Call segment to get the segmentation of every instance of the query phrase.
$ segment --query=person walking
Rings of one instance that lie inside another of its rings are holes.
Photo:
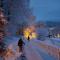
[[[30,41],[30,37],[28,36],[27,40]]]
[[[23,52],[23,47],[25,44],[22,39],[21,37],[18,42],[19,50],[19,52]]]

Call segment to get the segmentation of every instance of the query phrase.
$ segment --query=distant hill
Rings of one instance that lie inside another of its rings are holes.
[[[46,23],[48,27],[60,27],[60,22],[52,21],[47,21]]]

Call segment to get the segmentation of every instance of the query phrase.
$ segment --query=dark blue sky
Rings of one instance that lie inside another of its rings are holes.
[[[30,5],[33,9],[33,13],[36,17],[36,20],[51,21],[60,21],[60,0],[31,0]]]

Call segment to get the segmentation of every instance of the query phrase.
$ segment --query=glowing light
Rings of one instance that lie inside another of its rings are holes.
[[[57,37],[60,38],[60,34],[57,34]]]
[[[34,33],[34,28],[32,27],[30,27],[24,30],[24,37],[27,38],[28,38],[29,35],[30,39],[36,38],[37,36],[35,32]]]
[[[24,35],[27,39],[30,34],[30,31],[31,30],[27,29],[24,31]]]
[[[36,36],[37,38],[36,33],[32,33],[32,38],[36,38]]]

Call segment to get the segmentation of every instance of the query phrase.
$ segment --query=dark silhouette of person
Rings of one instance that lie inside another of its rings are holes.
[[[28,36],[27,40],[30,41],[30,37]]]
[[[23,50],[23,45],[25,45],[25,44],[22,39],[21,37],[18,42],[19,50],[19,52],[22,52]]]

